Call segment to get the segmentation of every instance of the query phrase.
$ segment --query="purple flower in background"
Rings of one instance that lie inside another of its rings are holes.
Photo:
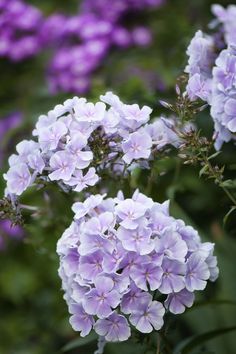
[[[13,61],[20,61],[38,54],[42,48],[43,42],[40,37],[40,32],[39,30],[43,23],[43,17],[40,10],[20,0],[12,0],[10,1],[6,0],[2,2],[0,12],[0,21],[1,25],[0,30],[0,56],[8,58]]]
[[[130,337],[131,333],[130,326],[129,328],[128,322],[124,316],[117,314],[114,310],[108,318],[104,319],[99,319],[95,324],[94,328],[97,333],[101,336],[104,336],[106,340],[110,342],[123,341],[127,340]]]
[[[162,327],[164,322],[163,318],[165,311],[164,307],[163,306],[160,302],[156,301],[144,301],[143,303],[139,304],[139,306],[130,316],[130,321],[140,332],[145,333],[149,333],[153,331],[153,329],[158,330]]]
[[[24,232],[22,228],[18,225],[12,225],[11,221],[7,219],[3,219],[5,220],[0,220],[0,251],[1,251],[5,250],[6,246],[6,244],[9,239],[21,241],[24,236]]]

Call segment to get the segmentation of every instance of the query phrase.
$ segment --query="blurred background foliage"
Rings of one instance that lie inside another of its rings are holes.
[[[62,353],[62,348],[72,340],[78,338],[78,334],[72,331],[68,322],[67,308],[62,296],[60,280],[57,275],[58,261],[55,251],[56,242],[65,228],[70,224],[72,216],[70,209],[73,197],[60,192],[53,186],[42,192],[28,191],[23,198],[23,203],[40,207],[37,213],[25,212],[25,237],[23,241],[8,240],[6,249],[0,253],[0,354],[51,354]],[[156,161],[152,178],[147,171],[136,173],[130,182],[123,186],[117,181],[107,181],[113,194],[120,188],[124,187],[127,195],[131,194],[131,189],[138,187],[156,201],[171,200],[171,209],[174,216],[181,218],[198,229],[204,240],[208,240],[216,243],[215,251],[219,259],[220,276],[216,284],[210,284],[204,293],[198,296],[196,300],[209,304],[191,309],[184,314],[172,318],[166,335],[170,344],[175,346],[187,337],[200,334],[207,331],[236,325],[236,283],[235,279],[236,233],[235,213],[231,215],[224,226],[223,219],[230,207],[230,201],[212,182],[198,178],[199,169],[183,165],[173,152],[171,158]],[[173,100],[175,95],[174,89],[176,79],[181,73],[186,63],[185,50],[196,29],[205,29],[212,18],[210,7],[213,1],[207,0],[167,0],[165,5],[160,9],[142,13],[135,21],[148,24],[152,29],[154,40],[149,48],[132,48],[121,51],[113,50],[105,60],[103,66],[94,74],[92,89],[87,97],[93,100],[110,88],[125,101],[151,105],[157,115],[164,112],[159,103],[159,99]],[[10,132],[4,137],[4,148],[8,154],[14,151],[15,144],[24,138],[28,138],[38,115],[45,112],[72,95],[49,95],[45,80],[45,64],[48,54],[43,53],[21,63],[13,64],[4,59],[0,60],[1,75],[0,98],[0,118],[18,109],[24,116],[23,124]],[[227,333],[199,346],[193,353],[235,354],[236,349],[235,333]],[[78,0],[55,0],[39,1],[28,1],[48,14],[58,10],[72,14],[77,12]],[[144,345],[134,342],[118,344],[108,344],[104,354],[155,353],[155,342],[152,351],[147,352]],[[217,164],[226,165],[226,175],[234,180],[236,173],[235,146],[228,144],[217,158]],[[211,136],[212,123],[207,110],[197,116],[197,122],[204,135]],[[67,352],[86,354],[93,353],[95,343],[90,343]],[[0,182],[0,191],[3,195],[4,184],[2,176]],[[229,5],[230,1],[218,1],[223,5]],[[6,171],[6,160],[1,170]]]

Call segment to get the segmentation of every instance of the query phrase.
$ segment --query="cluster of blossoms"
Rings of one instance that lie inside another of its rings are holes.
[[[41,42],[39,29],[40,29],[43,23],[43,16],[40,10],[20,0],[0,0],[0,57],[6,57],[14,61],[19,61],[35,55],[41,50],[43,42]]]
[[[122,103],[118,96],[109,92],[99,98],[102,100],[94,104],[78,97],[65,101],[63,105],[58,105],[46,115],[40,116],[32,135],[37,138],[33,140],[25,140],[19,143],[16,147],[17,154],[13,154],[9,159],[10,170],[4,176],[7,182],[6,195],[13,194],[20,195],[37,180],[38,184],[49,181],[55,181],[65,190],[72,190],[79,192],[89,186],[93,186],[98,182],[100,172],[106,170],[113,175],[125,174],[127,170],[131,170],[138,165],[144,168],[148,168],[148,162],[154,158],[155,152],[162,149],[168,144],[178,146],[181,141],[171,128],[172,120],[158,119],[148,124],[152,110],[147,105],[141,108],[136,104],[129,105]]]
[[[72,92],[79,94],[83,94],[88,91],[91,83],[91,75],[102,63],[107,56],[112,47],[127,48],[131,46],[145,46],[149,45],[152,39],[150,30],[146,27],[140,26],[128,29],[122,23],[125,16],[134,14],[149,7],[159,7],[163,2],[163,0],[147,1],[148,0],[136,1],[117,0],[111,3],[106,0],[93,2],[95,1],[84,0],[81,5],[81,11],[79,15],[70,17],[55,15],[48,19],[46,26],[46,32],[53,32],[49,30],[53,27],[56,34],[55,28],[58,28],[60,35],[58,48],[55,53],[48,71],[48,81],[51,92],[55,93],[59,91]]]
[[[74,329],[81,332],[81,336],[86,336],[93,329],[108,341],[123,341],[128,339],[131,334],[130,324],[137,328],[141,333],[149,333],[162,327],[164,322],[163,317],[167,310],[174,314],[184,313],[186,307],[191,307],[194,300],[194,292],[205,288],[208,280],[215,281],[218,276],[217,260],[213,255],[214,243],[202,243],[198,234],[191,226],[186,226],[182,220],[177,220],[169,215],[169,202],[157,203],[137,190],[130,199],[125,199],[121,191],[116,198],[105,198],[105,195],[92,195],[83,202],[76,202],[72,208],[75,214],[73,222],[58,241],[57,252],[60,257],[59,273],[71,317],[70,322]],[[163,303],[158,301],[165,295]]]
[[[26,3],[22,0],[0,0],[0,57],[6,57],[14,61],[20,61],[38,54],[42,49],[50,47],[54,49],[53,57],[48,67],[47,76],[49,88],[52,93],[60,91],[84,94],[89,90],[93,72],[100,66],[112,47],[126,48],[134,45],[139,46],[146,46],[150,44],[152,37],[149,28],[141,26],[127,29],[123,23],[126,17],[144,9],[158,7],[163,4],[165,0],[145,0],[133,1],[119,0],[108,4],[108,0],[96,1],[83,0],[78,14],[74,16],[67,16],[56,12],[46,18],[40,10]]]
[[[213,25],[218,26],[214,34],[210,35],[203,34],[200,30],[196,33],[189,46],[187,52],[189,59],[188,64],[185,70],[189,75],[189,79],[187,87],[188,96],[193,100],[199,98],[207,102],[211,108],[211,115],[214,121],[215,127],[215,146],[218,150],[223,143],[235,138],[236,126],[236,30],[235,20],[236,6],[232,5],[225,9],[219,5],[213,5],[212,9],[217,18]]]

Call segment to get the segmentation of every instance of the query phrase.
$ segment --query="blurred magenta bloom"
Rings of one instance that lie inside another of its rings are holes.
[[[2,250],[6,249],[6,244],[7,240],[11,239],[20,241],[21,240],[22,240],[24,236],[24,232],[22,228],[23,227],[17,226],[19,225],[14,226],[12,225],[10,220],[6,219],[4,220],[0,220],[0,251],[4,251]]]
[[[35,55],[42,49],[42,43],[39,34],[39,28],[42,26],[43,16],[40,10],[35,7],[25,3],[20,0],[0,0],[0,57],[6,57],[13,61],[19,61]]]

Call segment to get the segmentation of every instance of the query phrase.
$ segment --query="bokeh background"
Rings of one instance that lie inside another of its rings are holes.
[[[99,95],[110,89],[127,102],[151,105],[157,115],[168,113],[159,104],[159,99],[173,100],[175,96],[174,84],[186,65],[186,47],[197,29],[205,30],[212,19],[210,0],[167,0],[159,7],[156,0],[148,2],[152,5],[140,10],[134,8],[116,18],[109,7],[126,1],[102,1],[108,4],[98,11],[95,19],[86,16],[80,24],[81,11],[88,13],[98,0],[83,1],[73,0],[28,1],[24,3],[37,7],[41,12],[24,12],[20,20],[15,13],[6,15],[6,4],[15,0],[0,1],[0,70],[1,74],[0,99],[0,194],[4,192],[3,172],[7,170],[7,157],[13,152],[16,143],[29,136],[38,116],[45,113],[57,104],[76,94],[82,94],[92,100],[97,100]],[[58,259],[55,252],[56,242],[65,228],[70,224],[72,198],[51,187],[45,192],[26,192],[22,202],[34,206],[39,206],[39,211],[26,211],[24,229],[18,227],[13,229],[7,221],[0,223],[0,354],[52,354],[61,353],[66,344],[79,337],[68,324],[67,307],[62,297],[60,281],[57,275]],[[155,200],[160,202],[169,198],[173,215],[181,218],[198,229],[203,239],[216,243],[215,251],[219,259],[220,275],[218,282],[209,285],[204,293],[198,296],[197,302],[204,303],[172,319],[167,335],[169,342],[175,345],[189,336],[203,333],[207,331],[236,325],[236,273],[235,269],[236,247],[236,229],[235,214],[231,214],[225,226],[222,221],[230,206],[230,201],[212,182],[198,178],[198,168],[182,165],[174,152],[170,158],[157,161],[155,168],[156,175],[147,191],[148,172],[138,172],[133,178],[131,186],[126,186],[126,193],[137,186]],[[234,332],[216,337],[192,353],[236,354],[236,341]],[[226,166],[225,175],[234,180],[236,173],[235,146],[228,143],[217,158],[218,163]],[[119,354],[146,353],[142,344],[132,343],[106,345],[105,354]],[[197,116],[197,123],[205,136],[211,136],[213,125],[207,110]],[[94,343],[88,343],[67,353],[93,354]],[[105,34],[97,35],[97,31],[106,29],[102,21],[108,21],[116,34]],[[96,50],[83,55],[89,40],[94,40]],[[26,32],[34,42],[17,42]],[[113,194],[121,187],[110,180],[109,184]],[[17,20],[20,24],[13,41],[11,35],[12,27],[17,26]],[[77,36],[80,27],[88,29],[87,33]],[[218,1],[222,5],[228,5],[234,1]],[[7,51],[7,46],[14,46],[14,52]],[[54,16],[51,22],[44,20]],[[29,55],[23,57],[28,50]]]

